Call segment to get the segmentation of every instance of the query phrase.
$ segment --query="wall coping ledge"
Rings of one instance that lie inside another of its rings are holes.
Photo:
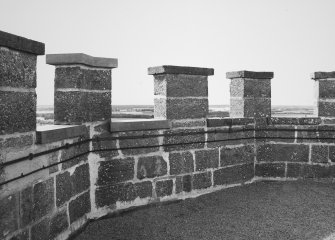
[[[146,130],[168,129],[172,128],[171,127],[171,124],[169,120],[149,119],[112,119],[111,122],[110,127],[110,131],[113,132],[131,131]]]
[[[331,78],[335,78],[335,71],[329,72],[323,72],[319,71],[319,72],[310,73],[312,74],[310,75],[313,80],[324,79]]]
[[[254,118],[208,118],[207,121],[207,127],[215,127],[226,126],[239,125],[243,125],[254,124],[255,122]]]
[[[239,78],[243,78],[260,79],[271,79],[274,77],[274,73],[272,72],[256,72],[244,70],[240,71],[236,71],[228,72],[226,74],[226,78],[230,79]]]
[[[40,42],[29,39],[19,36],[2,31],[0,31],[0,47],[6,47],[14,50],[21,51],[37,55],[44,55],[45,53],[45,44]]]
[[[149,67],[148,69],[148,73],[149,75],[168,74],[181,74],[194,75],[198,75],[207,76],[214,75],[214,69],[212,68],[189,67],[185,66],[179,66],[165,65],[161,65],[163,66]]]
[[[36,133],[36,143],[39,144],[44,144],[58,141],[62,140],[81,136],[86,134],[87,128],[86,130],[86,126],[82,125],[44,125],[40,126],[37,126]]]
[[[47,54],[46,57],[46,62],[47,64],[56,66],[63,65],[71,65],[80,64],[85,65],[90,67],[111,68],[117,68],[118,66],[118,59],[114,58],[109,58],[93,57],[89,55],[81,53],[67,53],[63,54]]]

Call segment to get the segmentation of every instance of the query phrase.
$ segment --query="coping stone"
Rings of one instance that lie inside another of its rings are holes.
[[[85,65],[90,67],[111,68],[117,68],[118,66],[118,59],[114,58],[109,58],[93,57],[86,54],[80,53],[67,53],[63,54],[47,54],[46,57],[46,62],[47,64],[56,66],[61,65],[71,65],[80,64]]]
[[[2,47],[6,47],[14,50],[21,51],[34,54],[37,55],[44,55],[45,53],[45,44],[40,42],[39,42],[19,36],[12,34],[6,32],[0,31],[0,46]]]
[[[311,74],[311,77],[313,80],[320,79],[335,78],[335,71],[331,71],[333,72],[315,72]]]
[[[239,78],[244,78],[261,79],[271,79],[274,77],[274,73],[272,72],[256,72],[244,70],[240,71],[236,71],[228,72],[226,74],[226,78],[230,79]]]
[[[207,76],[214,75],[214,69],[212,68],[203,68],[195,67],[179,66],[165,65],[161,65],[163,66],[149,67],[148,69],[148,73],[149,75],[168,74],[181,74],[194,75],[198,75]]]
[[[169,120],[146,119],[131,119],[127,120],[121,119],[112,119],[110,124],[111,128],[110,127],[111,132],[129,131],[138,130],[145,130],[164,129],[169,129],[171,128],[171,124]]]
[[[80,136],[85,135],[87,130],[85,125],[45,125],[43,126],[37,126],[36,133],[36,143],[38,144],[42,144],[54,142],[70,138],[72,138]]]

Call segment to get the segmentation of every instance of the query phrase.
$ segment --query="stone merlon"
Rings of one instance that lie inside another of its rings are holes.
[[[148,74],[150,75],[169,74],[181,74],[194,75],[198,75],[207,76],[214,75],[214,69],[212,68],[206,68],[190,67],[180,66],[162,65],[164,66],[150,67],[148,69]]]
[[[11,34],[6,32],[0,31],[0,46],[9,48],[14,50],[21,51],[29,53],[36,55],[44,55],[45,53],[45,44],[43,43],[32,40],[26,38]]]
[[[331,71],[333,72],[315,72],[311,74],[311,78],[314,80],[323,79],[331,78],[335,78],[335,71]]]
[[[227,72],[226,74],[226,78],[230,79],[239,78],[243,78],[260,79],[271,79],[274,77],[274,73],[272,72],[257,72],[242,70],[243,71],[239,71]]]
[[[58,66],[59,65],[73,65],[77,64],[84,65],[91,67],[104,68],[117,68],[118,66],[118,59],[112,58],[108,58],[94,57],[81,53],[69,53],[67,54],[47,54],[46,57],[46,63],[50,65]]]

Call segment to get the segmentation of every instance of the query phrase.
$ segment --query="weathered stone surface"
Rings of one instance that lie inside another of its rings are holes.
[[[1,111],[0,120],[0,134],[10,134],[16,132],[22,132],[35,131],[36,127],[36,96],[35,92],[8,92],[0,91],[0,113]]]
[[[1,78],[0,86],[6,87],[25,88],[36,88],[36,63],[37,59],[36,55],[20,52],[14,52],[10,50],[4,49],[0,47],[0,80]]]
[[[168,196],[172,194],[173,186],[173,181],[171,180],[163,180],[165,181],[160,181],[156,182],[156,193],[157,197],[161,197]]]
[[[136,183],[137,184],[128,183],[124,183],[115,185],[111,185],[97,188],[96,191],[96,201],[97,207],[112,206],[118,201],[133,201],[137,197],[144,198],[152,196],[152,184],[149,180],[144,182]]]
[[[335,127],[330,125],[321,125],[317,127],[318,131],[319,139],[320,142],[325,143],[335,143]]]
[[[119,143],[121,150],[124,155],[134,155],[160,151],[159,150],[159,141],[157,135],[159,134],[158,131],[131,131],[133,132],[119,133]],[[149,136],[154,136],[152,137]]]
[[[51,153],[48,157],[48,163],[49,165],[56,164],[58,162],[59,158],[59,152],[53,152],[55,153]],[[59,168],[58,164],[50,167],[49,168],[49,174],[51,174],[57,172],[58,172]]]
[[[315,72],[311,74],[311,78],[316,80],[320,79],[335,78],[335,72]]]
[[[212,129],[208,130],[212,132],[207,134],[207,146],[208,148],[212,148],[221,147],[226,145],[230,145],[249,144],[254,142],[254,131],[255,127],[253,126],[245,125],[247,126],[239,126],[225,127]]]
[[[183,152],[179,153],[170,153],[169,156],[170,171],[170,175],[174,175],[186,173],[190,173],[194,171],[194,167],[193,156],[190,152]]]
[[[72,196],[72,185],[70,173],[66,171],[66,172],[60,174],[56,176],[56,204],[58,207],[61,206],[69,200]]]
[[[24,227],[31,223],[33,219],[33,203],[34,205],[33,198],[33,189],[31,186],[21,191],[20,204],[20,226],[23,227]]]
[[[255,167],[255,176],[262,177],[285,177],[285,163],[265,163],[263,164],[256,164]]]
[[[269,118],[269,124],[272,125],[319,125],[321,122],[321,118],[317,117],[300,118],[284,117],[273,117]]]
[[[111,118],[111,92],[92,92],[70,91],[65,92],[55,90],[55,107],[54,111],[55,115],[55,123],[58,124],[80,124],[86,122],[103,121]]]
[[[185,175],[183,176],[178,176],[176,179],[176,194],[183,192],[191,192],[192,190],[192,176],[190,175]]]
[[[34,134],[29,134],[27,135],[20,135],[17,137],[13,137],[2,139],[0,137],[0,149],[6,149],[11,148],[18,149],[33,145],[34,143]]]
[[[246,117],[254,117],[258,118],[263,117],[270,117],[271,115],[271,98],[231,98],[230,101],[230,117],[239,117],[237,118]]]
[[[193,119],[187,119],[183,120],[168,120],[171,124],[171,128],[192,128],[196,127],[200,128],[202,127],[206,127],[207,124],[206,119],[199,119],[201,120]]]
[[[3,239],[9,234],[13,232],[18,229],[18,225],[17,221],[18,215],[18,208],[17,203],[18,205],[18,199],[17,195],[10,195],[0,200],[0,238]]]
[[[50,226],[49,239],[53,239],[58,235],[64,231],[69,227],[68,219],[66,209],[64,209],[54,215],[50,220]]]
[[[271,80],[269,79],[250,79],[238,78],[231,81],[230,90],[230,96],[233,97],[241,97],[241,98],[245,97],[264,98],[271,98]]]
[[[260,129],[256,129],[255,132],[255,136],[258,142],[267,142],[271,141],[278,142],[282,142],[293,143],[295,140],[295,126],[265,126]]]
[[[316,126],[298,126],[296,130],[297,132],[297,142],[300,143],[315,143],[320,142],[318,130],[318,127]]]
[[[149,178],[166,175],[167,173],[167,164],[165,160],[164,160],[162,156],[149,156],[147,157],[140,157],[138,161],[137,168],[137,177],[138,179]]]
[[[70,202],[69,205],[69,212],[70,222],[71,224],[75,221],[79,219],[85,215],[85,214],[90,212],[91,210],[90,192],[88,191]]]
[[[67,53],[65,54],[47,54],[46,57],[46,63],[50,65],[56,65],[54,66],[62,65],[60,66],[67,65],[84,65],[89,67],[102,68],[116,68],[118,65],[118,59],[113,58],[109,58],[93,57],[89,55],[81,53]]]
[[[55,88],[74,88],[78,89],[99,90],[111,90],[111,70],[99,69],[100,70],[94,69],[88,69],[82,68],[78,66],[71,66],[67,67],[57,67],[55,71]]]
[[[86,190],[90,187],[90,179],[89,164],[87,163],[88,164],[84,164],[77,167],[71,176],[71,180],[73,188],[73,195],[75,195],[82,192]]]
[[[29,229],[25,229],[27,230],[22,231],[16,235],[9,239],[12,240],[29,240]]]
[[[204,150],[196,151],[195,154],[195,159],[196,169],[197,171],[201,171],[210,168],[217,168],[219,165],[219,149],[207,149],[209,150]]]
[[[333,80],[320,80],[322,81],[318,81],[318,97],[321,99],[331,99],[335,98],[335,81]]]
[[[35,55],[44,55],[45,51],[45,44],[40,42],[39,42],[19,36],[12,34],[6,32],[0,31],[0,46],[9,48],[15,50],[34,54]]]
[[[38,183],[34,185],[33,190],[33,219],[35,220],[39,219],[49,213],[54,209],[54,200],[55,202],[54,195],[54,180],[55,179],[51,178],[49,179]]]
[[[212,174],[211,172],[204,172],[202,173],[194,174],[193,177],[193,189],[204,189],[209,187],[212,186],[212,180],[211,182]]]
[[[46,218],[36,224],[32,226],[31,231],[31,239],[34,240],[44,240],[49,239],[50,226],[50,222],[49,218]]]
[[[255,164],[251,163],[249,164],[239,165],[220,169],[214,171],[214,178],[213,176],[214,181],[214,185],[221,185],[238,183],[242,183],[252,179],[254,176],[254,165]]]
[[[239,71],[227,72],[226,74],[226,78],[230,79],[239,78],[243,78],[260,79],[272,79],[274,75],[274,73],[272,72],[257,72],[242,70],[244,71]]]
[[[111,124],[110,131],[113,132],[131,131],[148,130],[167,129],[171,128],[171,126],[170,121],[166,120],[148,119],[111,119]]]
[[[187,129],[169,130],[164,132],[165,137],[164,138],[163,143],[165,152],[166,151],[176,151],[183,150],[204,148],[205,142],[205,136],[204,129],[200,128],[198,129]]]
[[[208,118],[207,121],[207,127],[217,127],[226,126],[239,125],[243,125],[254,124],[254,119],[252,118]]]
[[[325,178],[330,177],[330,170],[328,166],[315,165],[303,164],[292,163],[288,163],[287,168],[287,177],[296,178]]]
[[[108,161],[100,162],[100,165],[98,169],[98,174],[97,185],[103,185],[114,184],[122,182],[133,179],[134,177],[134,162],[135,162],[133,158],[127,158],[123,159],[113,159]]]
[[[154,101],[154,114],[155,118],[168,119],[190,119],[205,118],[208,112],[208,99],[206,98],[165,98],[155,98]]]
[[[246,146],[230,147],[222,147],[220,151],[220,166],[226,166],[244,163],[253,163],[254,161],[255,154],[255,150],[253,145],[244,145]]]
[[[118,152],[116,142],[118,141],[111,139],[107,140],[106,138],[111,138],[114,136],[108,132],[103,132],[103,133],[93,136],[92,147],[93,147],[93,151],[101,157],[105,158],[108,157],[113,157],[118,156]]]
[[[292,162],[308,162],[309,151],[309,147],[308,145],[296,144],[265,144],[263,145],[258,145],[257,148],[257,161],[260,162],[287,162],[285,161]]]
[[[328,163],[328,146],[326,145],[312,145],[311,154],[311,158],[312,162],[321,163]]]
[[[193,75],[177,74],[179,75],[169,74],[164,75],[155,75],[154,82],[154,95],[161,95],[169,97],[208,97],[208,76]]]
[[[67,149],[65,149],[61,150],[60,155],[60,161],[66,161],[64,162],[62,164],[62,169],[64,170],[76,165],[80,163],[80,162],[84,162],[88,160],[89,145],[90,143],[89,142],[85,142],[75,146],[72,146]],[[81,139],[80,139],[77,141],[81,141]],[[72,159],[68,161],[67,161],[68,159]],[[83,154],[86,153],[88,154]]]
[[[330,102],[319,100],[318,99],[317,106],[317,115],[320,117],[334,117],[335,115],[335,102]]]
[[[335,146],[329,146],[329,158],[331,162],[335,162]]]
[[[214,69],[212,68],[202,68],[194,67],[178,66],[165,65],[161,66],[153,67],[148,68],[148,73],[149,75],[168,74],[177,74],[196,75],[200,75],[205,76],[214,75]]]

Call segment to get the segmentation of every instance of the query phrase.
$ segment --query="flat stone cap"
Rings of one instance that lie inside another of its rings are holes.
[[[6,47],[14,50],[21,51],[37,55],[44,55],[45,53],[45,44],[43,43],[32,40],[26,38],[11,34],[6,32],[0,31],[0,47]]]
[[[272,72],[257,72],[242,70],[244,71],[239,71],[227,72],[226,74],[226,78],[230,79],[239,78],[244,78],[261,79],[271,79],[274,77],[274,73]]]
[[[94,57],[81,53],[68,53],[66,54],[47,54],[46,57],[46,63],[50,65],[58,66],[59,65],[77,65],[75,64],[85,65],[90,67],[105,68],[117,68],[118,66],[118,59],[112,58],[106,58]]]
[[[198,75],[207,76],[214,75],[214,69],[212,68],[206,68],[192,67],[180,66],[162,65],[164,66],[150,67],[148,69],[148,73],[149,75],[168,74],[181,74],[194,75]]]
[[[311,78],[314,79],[320,79],[335,78],[335,71],[331,72],[315,72],[311,74]]]

